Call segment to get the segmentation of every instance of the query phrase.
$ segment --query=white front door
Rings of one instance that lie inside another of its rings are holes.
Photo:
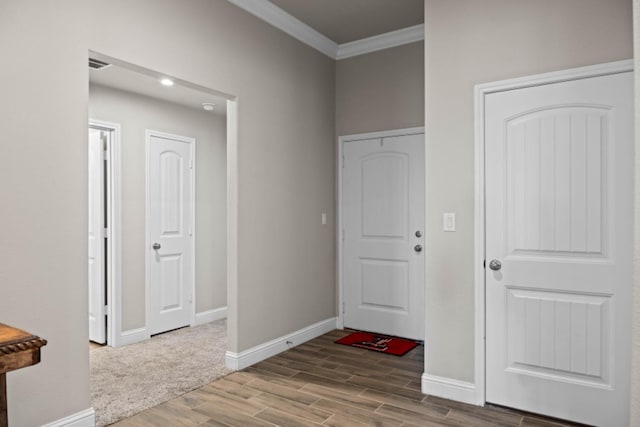
[[[489,94],[485,97],[486,206],[486,401],[493,403],[594,425],[628,426],[633,235],[633,74],[622,73]]]
[[[149,276],[150,334],[155,334],[190,325],[193,303],[192,299],[193,283],[192,245],[193,233],[193,139],[186,138],[148,131],[147,135],[148,145],[148,213],[149,245],[147,249],[149,265]]]
[[[424,134],[417,134],[344,142],[342,206],[343,226],[343,275],[344,327],[421,340],[424,340],[424,254],[421,248],[424,244]]]
[[[105,206],[105,194],[104,153],[105,149],[104,132],[98,129],[89,128],[88,167],[88,198],[89,202],[88,211],[88,284],[89,306],[89,340],[102,344],[106,344],[105,293],[105,243],[104,234],[106,213]]]

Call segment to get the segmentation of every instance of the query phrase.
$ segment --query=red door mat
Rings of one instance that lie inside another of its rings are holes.
[[[336,343],[351,346],[364,348],[369,350],[381,352],[398,356],[402,356],[414,348],[418,345],[416,342],[409,340],[364,332],[354,332],[334,342]]]

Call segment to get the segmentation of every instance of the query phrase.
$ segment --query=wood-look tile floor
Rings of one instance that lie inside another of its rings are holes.
[[[483,408],[421,394],[420,390],[423,367],[423,347],[419,346],[401,358],[352,347],[335,344],[335,340],[347,335],[348,331],[336,330],[241,371],[235,372],[208,385],[114,424],[119,427],[165,426],[282,426],[286,427],[309,426],[435,426],[522,426],[553,427],[572,425],[512,410],[488,406]]]

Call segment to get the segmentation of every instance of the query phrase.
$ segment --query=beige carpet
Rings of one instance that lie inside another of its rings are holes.
[[[108,425],[202,386],[231,372],[225,367],[226,335],[226,320],[222,320],[192,328],[186,328],[156,336],[144,342],[118,348],[102,347],[90,351],[92,405],[96,412],[96,426],[100,427]]]

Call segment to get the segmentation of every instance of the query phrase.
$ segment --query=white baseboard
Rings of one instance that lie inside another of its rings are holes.
[[[309,326],[289,334],[259,345],[239,353],[226,352],[226,364],[227,368],[235,370],[240,370],[301,344],[335,329],[337,319],[333,317]]]
[[[95,412],[93,408],[89,408],[85,410],[71,415],[50,423],[44,425],[43,427],[95,427]]]
[[[196,326],[212,322],[218,320],[223,319],[227,317],[227,306],[224,307],[208,310],[201,312],[195,314],[195,322],[194,326]]]
[[[465,403],[482,406],[485,402],[478,402],[475,384],[471,383],[423,373],[421,383],[422,393]]]
[[[142,327],[144,328],[140,328],[124,331],[121,333],[116,346],[121,346],[128,345],[144,341],[145,340],[150,339],[150,335],[146,327]]]

